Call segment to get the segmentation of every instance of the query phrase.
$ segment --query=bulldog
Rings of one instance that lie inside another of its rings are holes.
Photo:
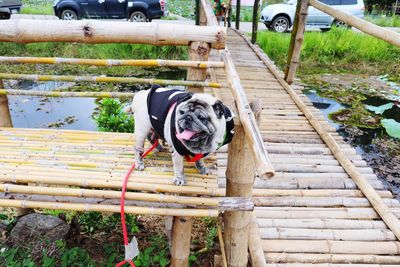
[[[209,94],[195,93],[189,93],[182,90],[170,88],[162,88],[158,86],[154,86],[150,89],[136,93],[131,104],[130,109],[134,114],[135,122],[135,130],[136,140],[135,153],[136,169],[140,171],[145,168],[142,156],[144,152],[144,145],[145,141],[152,133],[156,138],[166,141],[172,153],[174,176],[173,182],[179,186],[184,185],[186,180],[184,174],[184,159],[195,162],[195,166],[201,174],[208,174],[209,171],[202,162],[202,158],[215,151],[232,140],[234,131],[233,112],[219,100]],[[154,139],[149,141],[154,143]]]

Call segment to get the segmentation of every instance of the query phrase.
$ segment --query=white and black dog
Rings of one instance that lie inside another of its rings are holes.
[[[232,140],[234,128],[233,112],[219,100],[208,94],[196,93],[189,93],[182,90],[169,88],[162,88],[158,86],[154,86],[150,89],[136,93],[132,102],[131,109],[134,114],[135,122],[136,145],[135,149],[136,167],[139,171],[144,169],[144,164],[142,157],[144,150],[144,143],[150,132],[152,131],[156,134],[157,138],[165,140],[168,144],[172,153],[173,164],[174,168],[174,177],[173,182],[177,185],[185,185],[184,167],[183,169],[184,157],[192,156],[196,163],[196,167],[200,173],[204,174],[208,173],[208,169],[202,163],[201,158],[216,151],[221,146],[228,143]]]

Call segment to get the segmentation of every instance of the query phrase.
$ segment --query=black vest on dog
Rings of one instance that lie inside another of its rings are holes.
[[[158,138],[165,140],[164,131],[164,127],[167,115],[173,105],[176,104],[172,111],[171,118],[171,138],[175,149],[180,155],[185,156],[189,155],[192,156],[197,156],[189,151],[176,136],[176,130],[175,119],[176,107],[182,102],[191,98],[193,94],[178,89],[162,88],[155,86],[153,86],[148,94],[147,103],[150,120],[153,129],[158,136]],[[226,121],[226,129],[224,141],[218,146],[223,146],[231,141],[233,137],[234,122],[233,120],[231,111],[225,107],[224,114]]]

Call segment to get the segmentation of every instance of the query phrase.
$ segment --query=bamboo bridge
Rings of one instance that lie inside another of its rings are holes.
[[[176,32],[176,25],[145,23],[140,25],[123,22],[105,22],[85,21],[69,22],[57,21],[51,22],[22,20],[0,22],[0,42],[29,42],[140,43],[159,45],[180,45],[189,47],[189,61],[153,60],[109,60],[14,57],[0,57],[0,63],[33,64],[73,64],[108,67],[121,65],[128,66],[158,67],[163,66],[188,68],[188,81],[155,80],[119,77],[88,77],[0,73],[0,79],[13,79],[141,83],[157,83],[167,85],[186,85],[189,91],[210,93],[221,99],[233,109],[237,115],[234,141],[228,147],[224,147],[206,160],[206,164],[214,168],[210,175],[199,175],[191,163],[184,163],[188,184],[180,188],[172,184],[172,162],[169,153],[152,154],[147,158],[145,171],[132,173],[127,188],[125,212],[135,214],[173,216],[171,259],[171,266],[187,266],[190,247],[191,217],[223,217],[224,231],[221,239],[222,259],[216,266],[247,266],[249,260],[252,266],[400,266],[400,204],[351,146],[346,144],[301,91],[302,87],[290,85],[298,64],[305,18],[303,9],[309,4],[322,8],[317,0],[299,1],[288,66],[285,76],[264,53],[237,30],[219,27],[208,1],[200,0],[199,24],[204,26],[182,26]],[[65,130],[12,128],[6,95],[31,95],[53,97],[132,97],[133,93],[101,92],[47,92],[0,89],[0,207],[15,207],[21,215],[29,209],[52,209],[107,212],[119,212],[122,178],[133,163],[134,134]]]

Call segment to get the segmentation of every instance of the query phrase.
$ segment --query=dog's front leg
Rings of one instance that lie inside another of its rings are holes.
[[[175,150],[173,150],[172,156],[174,171],[174,176],[173,181],[175,185],[182,186],[185,184],[186,180],[184,173],[184,158]]]
[[[203,174],[207,175],[210,174],[211,171],[210,170],[204,163],[203,159],[201,159],[195,162],[196,169],[200,172],[198,173]]]

